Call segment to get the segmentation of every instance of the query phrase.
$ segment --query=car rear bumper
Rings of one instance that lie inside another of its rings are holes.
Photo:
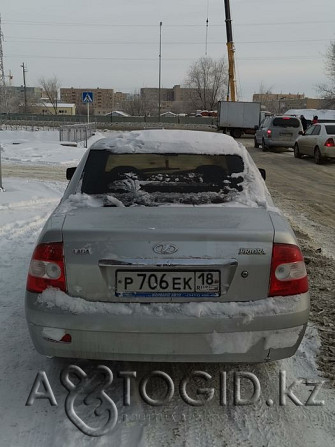
[[[242,303],[241,307],[242,311],[235,312],[236,303],[214,303],[209,312],[205,311],[201,312],[201,303],[189,303],[188,310],[195,308],[196,312],[179,313],[180,305],[177,312],[162,312],[161,307],[156,305],[157,312],[151,312],[137,304],[139,312],[128,313],[120,312],[117,303],[104,303],[106,312],[91,312],[89,308],[91,303],[81,312],[75,313],[57,306],[49,307],[37,300],[37,295],[28,292],[26,299],[26,314],[31,338],[38,352],[44,355],[61,357],[139,361],[206,362],[260,362],[290,357],[295,353],[302,339],[307,323],[309,311],[309,293],[291,297],[279,298]],[[59,334],[70,334],[72,339],[71,343],[59,342]],[[227,305],[219,314],[217,304]],[[263,304],[271,300],[271,305]],[[258,309],[255,313],[255,305]]]
[[[265,139],[265,144],[269,147],[278,147],[293,148],[295,143],[295,141],[291,140],[279,140]]]
[[[335,148],[333,147],[324,147],[324,150],[322,156],[326,157],[327,158],[335,158]]]

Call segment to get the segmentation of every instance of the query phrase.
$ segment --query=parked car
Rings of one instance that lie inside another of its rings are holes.
[[[276,115],[272,116],[267,116],[256,131],[254,139],[254,147],[257,148],[262,145],[263,151],[279,147],[294,147],[295,141],[298,136],[300,131],[303,131],[303,127],[299,118],[290,116],[281,116]]]
[[[244,147],[227,135],[212,133],[175,130],[145,130],[120,133],[98,141],[90,147],[77,167],[68,169],[67,176],[70,181],[61,201],[46,223],[40,235],[30,263],[25,304],[30,335],[37,350],[47,356],[145,361],[263,362],[292,356],[301,342],[309,315],[308,281],[303,257],[289,223],[274,206],[261,174]]]
[[[318,164],[322,163],[326,158],[335,159],[335,122],[319,123],[311,126],[302,134],[296,140],[294,147],[294,155],[296,158],[300,158],[305,155],[314,157],[315,163]]]

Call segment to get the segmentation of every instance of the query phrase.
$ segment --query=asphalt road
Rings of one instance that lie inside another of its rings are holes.
[[[281,152],[262,152],[262,149],[257,149],[253,148],[253,139],[240,139],[241,143],[245,145],[258,167],[266,169],[267,176],[266,183],[275,202],[279,202],[278,206],[284,210],[292,211],[297,216],[302,215],[315,223],[329,228],[329,231],[334,232],[335,226],[335,162],[327,162],[321,165],[316,165],[312,158],[295,159],[292,150]]]

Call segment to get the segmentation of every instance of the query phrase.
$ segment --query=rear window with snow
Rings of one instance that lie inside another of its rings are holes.
[[[82,184],[82,193],[93,195],[104,195],[104,206],[115,206],[119,203],[125,206],[157,206],[169,204],[182,204],[201,205],[215,203],[221,203],[233,200],[243,189],[243,181],[244,163],[242,157],[236,154],[226,155],[159,153],[114,154],[107,150],[91,150],[85,166]]]

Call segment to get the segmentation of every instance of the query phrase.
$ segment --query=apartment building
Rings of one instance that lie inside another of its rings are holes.
[[[313,108],[318,109],[327,108],[328,105],[326,100],[318,98],[307,98],[304,94],[278,93],[258,93],[253,95],[253,102],[260,102],[265,109],[275,113],[283,113],[289,109],[311,109]]]
[[[176,113],[193,111],[194,107],[194,103],[193,99],[196,93],[196,89],[184,88],[179,85],[175,85],[171,88],[161,88],[160,94],[161,104],[161,112],[163,113],[169,111],[176,112]],[[158,106],[159,96],[159,88],[141,88],[140,94],[143,101],[150,107],[154,108]]]
[[[111,112],[114,108],[114,89],[90,88],[60,88],[60,98],[62,102],[69,103],[74,103],[78,114],[82,114],[86,113],[87,106],[83,103],[82,98],[82,93],[88,91],[93,93],[93,101],[90,105],[90,113],[93,115],[105,115]]]

